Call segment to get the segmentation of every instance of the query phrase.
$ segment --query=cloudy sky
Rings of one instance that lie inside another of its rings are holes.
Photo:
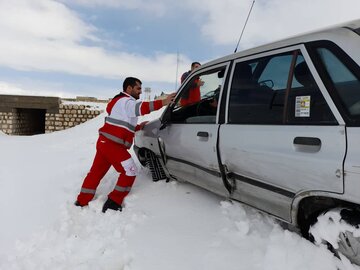
[[[207,61],[233,52],[250,8],[253,0],[185,0],[179,1],[159,0],[0,0],[0,94],[48,95],[67,97],[73,97],[78,95],[105,98],[111,97],[121,89],[123,79],[127,76],[135,76],[143,80],[143,87],[151,87],[153,94],[162,91],[172,92],[178,84],[181,73],[189,69],[190,62],[197,60],[203,63]],[[296,34],[359,18],[360,0],[256,0],[252,13],[238,50],[240,50]]]

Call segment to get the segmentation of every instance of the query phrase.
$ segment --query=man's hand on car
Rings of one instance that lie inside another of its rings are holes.
[[[139,129],[137,130],[142,130],[144,127],[149,121],[143,121],[145,122],[141,122],[139,125]]]
[[[163,106],[167,105],[173,102],[176,95],[176,93],[172,93],[168,95],[162,102],[163,102]]]

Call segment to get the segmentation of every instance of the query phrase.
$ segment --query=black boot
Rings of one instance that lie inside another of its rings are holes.
[[[75,201],[74,204],[76,206],[83,207],[86,205],[82,205],[77,201]]]
[[[122,211],[122,206],[119,204],[118,204],[112,200],[108,198],[106,202],[105,202],[103,206],[102,211],[104,213],[108,210],[106,209],[111,209],[117,211]]]

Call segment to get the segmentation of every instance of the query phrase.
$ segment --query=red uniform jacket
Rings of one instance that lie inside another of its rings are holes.
[[[117,143],[125,145],[126,148],[130,148],[132,144],[135,132],[140,127],[137,125],[138,117],[139,116],[147,114],[162,107],[162,100],[157,100],[148,102],[146,101],[137,101],[131,96],[124,92],[122,92],[111,100],[107,106],[106,110],[109,115],[105,118],[105,122],[104,126],[99,129],[99,134]]]

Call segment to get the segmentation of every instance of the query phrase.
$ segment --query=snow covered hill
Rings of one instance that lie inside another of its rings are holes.
[[[73,205],[83,179],[91,165],[95,149],[97,130],[103,123],[104,113],[98,117],[77,127],[56,133],[25,137],[7,136],[1,133],[0,144],[0,187],[1,191],[0,202],[1,228],[0,233],[0,270],[27,269],[77,269],[172,270],[267,269],[287,270],[312,269],[316,270],[347,269],[360,269],[345,260],[340,261],[324,248],[315,246],[296,234],[284,229],[274,220],[237,202],[232,202],[186,183],[172,182],[152,182],[147,170],[143,168],[130,194],[126,200],[123,212],[107,211],[104,215],[101,211],[102,205],[117,179],[117,173],[111,169],[103,180],[98,190],[96,199],[83,209]]]

